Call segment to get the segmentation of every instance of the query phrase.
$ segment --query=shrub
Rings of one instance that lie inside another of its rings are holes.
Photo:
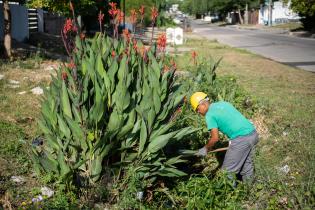
[[[181,128],[175,128],[174,113],[185,95],[181,93],[181,86],[174,83],[174,65],[168,65],[167,58],[163,55],[160,44],[158,48],[154,46],[147,48],[141,43],[131,39],[129,34],[125,32],[124,39],[113,39],[101,33],[97,35],[92,39],[87,39],[77,36],[74,43],[75,48],[71,55],[72,59],[70,64],[61,66],[57,71],[57,76],[52,79],[49,90],[45,92],[42,105],[42,114],[39,125],[45,137],[44,145],[40,148],[33,148],[33,156],[34,166],[37,172],[43,171],[55,174],[61,182],[82,185],[92,184],[98,181],[104,170],[110,170],[119,178],[131,162],[135,167],[135,172],[140,180],[148,180],[151,184],[158,176],[175,177],[186,175],[176,168],[175,164],[183,161],[178,155],[170,158],[165,156],[163,149],[169,142],[178,140],[195,131],[191,127]]]

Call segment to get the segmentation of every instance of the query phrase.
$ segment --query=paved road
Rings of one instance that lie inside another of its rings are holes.
[[[285,64],[300,68],[305,70],[315,72],[315,39],[309,38],[302,38],[294,37],[284,34],[279,31],[269,31],[257,30],[241,29],[232,26],[222,27],[215,26],[207,24],[202,24],[196,21],[192,21],[193,31],[209,39],[217,39],[221,43],[234,47],[246,49],[252,52]]]

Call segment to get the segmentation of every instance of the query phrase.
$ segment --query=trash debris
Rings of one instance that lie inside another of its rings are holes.
[[[284,131],[283,131],[282,135],[285,136],[289,135],[288,134],[288,132]]]
[[[136,195],[136,196],[138,200],[142,200],[143,198],[143,191],[139,191],[141,192],[137,192]]]
[[[279,171],[285,174],[288,174],[290,171],[290,167],[287,165],[284,166],[279,168]]]
[[[279,203],[283,205],[287,205],[288,203],[288,198],[286,197],[284,197],[280,199],[279,202]]]
[[[43,196],[47,196],[47,198],[52,197],[54,195],[54,191],[51,189],[47,187],[42,187],[41,190],[41,192]]]
[[[12,84],[10,85],[9,86],[9,87],[15,89],[20,87],[20,85],[16,84]]]
[[[43,145],[43,138],[38,136],[39,137],[35,137],[32,142],[32,146],[38,146]]]
[[[9,83],[15,85],[21,84],[20,83],[20,82],[15,80],[9,80]]]
[[[4,77],[4,75],[0,74],[0,79],[1,81]]]
[[[20,95],[24,95],[26,92],[27,91],[22,91],[18,93]]]
[[[32,198],[32,202],[34,203],[39,202],[43,200],[43,197],[40,195],[36,196],[38,197]]]
[[[43,89],[40,87],[36,87],[31,90],[33,94],[38,95],[44,94],[43,93]]]
[[[25,182],[25,178],[24,178],[20,176],[12,176],[11,179],[13,182],[18,183],[24,183]]]

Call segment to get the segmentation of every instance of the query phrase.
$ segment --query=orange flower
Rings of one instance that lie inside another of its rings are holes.
[[[73,60],[72,59],[68,65],[68,68],[73,69],[76,67],[76,66]]]
[[[63,28],[63,33],[66,34],[71,31],[72,31],[73,26],[73,22],[72,19],[66,19],[66,21]]]
[[[163,33],[162,34],[158,36],[157,41],[157,45],[159,50],[164,51],[166,46],[166,40],[167,42],[166,35],[167,34]]]
[[[98,20],[100,24],[102,23],[104,18],[104,15],[101,10],[98,16]]]
[[[196,66],[197,62],[197,58],[196,60],[197,56],[197,52],[196,51],[192,51],[191,55],[194,63]]]
[[[131,22],[132,24],[136,23],[137,17],[137,13],[135,9],[133,9],[130,11],[131,15]]]
[[[142,4],[139,10],[139,11],[141,18],[141,24],[143,21],[145,12],[145,8]]]
[[[176,61],[175,63],[174,59],[173,59],[170,61],[172,66],[175,71],[177,68]]]
[[[136,52],[138,50],[137,41],[136,39],[133,39],[133,48]]]
[[[170,67],[166,65],[165,65],[163,69],[163,72],[161,73],[164,73],[170,70]]]
[[[109,6],[113,9],[116,9],[117,3],[111,2],[109,2]]]
[[[62,80],[66,80],[67,78],[67,74],[64,70],[61,75]]]
[[[118,16],[117,15],[118,21],[118,22],[120,25],[123,21],[124,17],[124,13],[120,10],[118,8],[117,12]]]
[[[158,11],[156,7],[152,7],[151,10],[151,20],[154,24],[158,16]]]
[[[128,29],[124,29],[123,31],[123,35],[125,39],[129,41],[130,39],[130,34]]]
[[[115,51],[113,50],[111,54],[112,57],[114,58],[116,55]]]
[[[143,59],[145,56],[146,50],[145,46],[142,46],[139,51],[141,56],[142,56]]]

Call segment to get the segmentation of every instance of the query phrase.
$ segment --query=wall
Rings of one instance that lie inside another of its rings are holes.
[[[11,17],[11,32],[12,38],[18,41],[25,41],[29,38],[28,19],[28,15],[27,8],[24,6],[13,4],[10,5]],[[4,25],[3,14],[4,13],[0,12],[0,39],[3,40],[4,32]],[[0,4],[0,8],[2,8],[2,4]]]
[[[278,2],[274,2],[272,10],[272,22],[273,24],[277,24],[292,21],[298,21],[300,18],[297,14],[292,11],[288,6],[281,1],[276,1]],[[268,24],[268,19],[269,9],[268,5],[263,6],[263,4],[260,8],[259,15],[259,24]]]

